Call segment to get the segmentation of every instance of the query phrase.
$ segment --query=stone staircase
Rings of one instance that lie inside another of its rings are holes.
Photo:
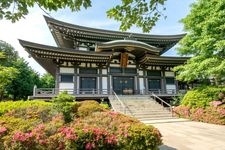
[[[125,106],[126,108],[126,112],[124,112],[124,109],[119,102],[119,101],[110,99],[110,102],[114,110],[134,117],[143,122],[148,122],[154,120],[159,120],[174,119],[174,118],[169,110],[170,109],[165,108],[158,103],[154,100],[148,96],[142,95],[132,95],[130,96],[118,96],[121,101]]]

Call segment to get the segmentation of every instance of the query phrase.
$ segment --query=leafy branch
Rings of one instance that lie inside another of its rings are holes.
[[[121,0],[121,4],[117,5],[106,12],[108,17],[120,22],[121,21],[120,30],[125,31],[131,28],[132,25],[136,25],[138,27],[142,28],[143,32],[149,32],[159,19],[163,15],[163,11],[165,10],[164,4],[166,0]],[[47,11],[56,11],[60,9],[66,8],[70,8],[71,11],[80,11],[81,7],[86,9],[91,7],[91,0],[0,0],[0,19],[4,18],[13,22],[15,22],[24,17],[29,13],[29,8],[34,7],[34,5],[38,5],[46,14],[50,15]]]

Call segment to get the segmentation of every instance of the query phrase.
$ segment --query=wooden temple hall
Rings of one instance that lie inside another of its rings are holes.
[[[157,94],[176,94],[178,90],[184,89],[184,85],[175,80],[175,75],[172,69],[175,66],[185,63],[188,58],[180,57],[166,57],[161,55],[174,46],[186,34],[174,35],[154,35],[134,33],[122,32],[90,28],[67,23],[47,17],[44,17],[52,34],[57,44],[57,47],[49,46],[20,40],[21,44],[29,54],[32,57],[48,72],[54,76],[56,85],[54,89],[34,88],[34,96],[38,97],[57,94],[60,91],[67,90],[70,94],[74,94],[78,97],[88,95],[108,95],[113,92],[119,95],[146,94],[150,92]]]

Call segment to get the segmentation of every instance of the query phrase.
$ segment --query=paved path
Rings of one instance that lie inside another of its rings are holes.
[[[172,120],[171,122],[167,120],[159,122],[151,122],[151,124],[159,129],[163,137],[163,142],[165,144],[160,147],[160,150],[225,150],[225,126],[209,124],[205,123],[191,121],[187,120],[182,120],[178,119],[176,120]]]

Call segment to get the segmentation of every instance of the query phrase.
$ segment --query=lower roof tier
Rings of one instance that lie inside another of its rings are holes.
[[[108,66],[114,58],[118,59],[122,58],[120,57],[121,53],[124,53],[124,50],[121,50],[121,52],[112,52],[114,51],[106,52],[101,51],[97,52],[89,51],[84,51],[72,49],[62,48],[44,45],[39,44],[26,41],[22,40],[19,40],[20,43],[25,49],[29,54],[31,56],[48,72],[52,74],[53,75],[55,75],[57,67],[65,62],[72,64],[74,66],[78,66],[82,63],[95,63],[102,66]],[[143,53],[143,57],[137,57],[135,56],[130,59],[132,59],[138,64],[142,66],[154,65],[157,66],[171,66],[171,67],[179,65],[184,64],[188,58],[180,57],[165,57],[154,55],[147,54]],[[125,52],[128,53],[130,52]]]

